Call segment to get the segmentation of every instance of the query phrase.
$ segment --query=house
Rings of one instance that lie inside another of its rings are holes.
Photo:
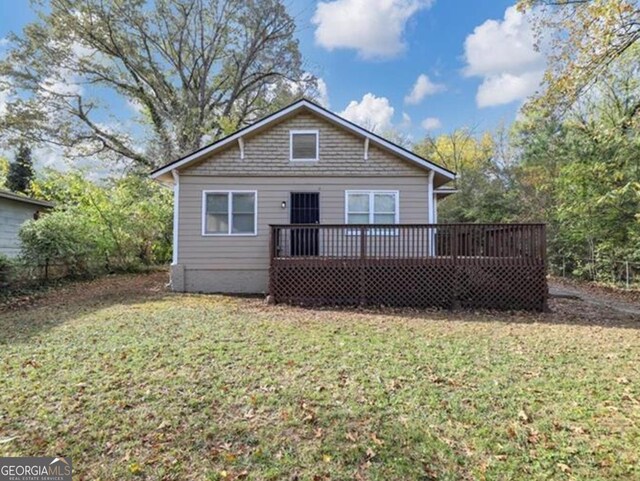
[[[438,225],[437,201],[456,192],[449,184],[456,174],[338,116],[309,100],[301,100],[235,133],[152,172],[151,177],[174,187],[174,230],[171,287],[179,292],[269,293],[272,301],[317,304],[370,304],[453,307],[457,306],[541,309],[546,305],[546,263],[543,225]]]
[[[301,100],[223,139],[154,171],[151,177],[166,182],[173,182],[176,195],[174,226],[174,254],[171,279],[172,288],[178,291],[262,293],[267,291],[269,263],[269,225],[292,223],[328,224],[349,223],[435,223],[437,218],[437,201],[441,187],[455,178],[454,173],[380,137],[307,100]]]
[[[49,209],[53,207],[52,203],[35,199],[8,191],[4,190],[0,190],[0,253],[9,257],[16,257],[20,251],[20,243],[18,234],[21,226],[26,220],[37,218],[43,210]]]

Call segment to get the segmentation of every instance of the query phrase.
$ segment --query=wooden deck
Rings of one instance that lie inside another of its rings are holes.
[[[419,307],[512,309],[545,310],[547,301],[545,225],[538,224],[346,225],[315,225],[272,225],[271,229],[269,293],[275,302],[315,305],[374,305]]]

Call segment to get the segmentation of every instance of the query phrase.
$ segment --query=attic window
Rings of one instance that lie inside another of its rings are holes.
[[[319,134],[317,130],[298,130],[294,131],[290,131],[290,161],[318,161],[318,144]]]

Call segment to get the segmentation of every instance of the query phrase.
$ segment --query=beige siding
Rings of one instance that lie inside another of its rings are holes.
[[[188,175],[276,176],[316,175],[327,176],[398,176],[421,177],[428,175],[426,171],[372,144],[369,148],[368,160],[364,160],[364,139],[308,112],[303,112],[283,121],[268,129],[254,134],[250,137],[244,139],[244,159],[241,160],[239,144],[235,143],[223,151],[217,153],[186,169],[182,173]],[[298,130],[319,130],[319,161],[290,162],[290,144],[289,131]]]
[[[289,202],[290,192],[319,192],[321,224],[335,223],[341,224],[345,222],[345,190],[399,190],[399,223],[426,223],[428,210],[427,177],[252,177],[235,177],[188,176],[182,175],[180,181],[178,263],[187,269],[203,269],[262,270],[268,268],[269,224],[289,224],[289,210],[281,207],[283,201]],[[258,194],[258,234],[254,236],[202,236],[202,190],[244,190],[256,190]]]

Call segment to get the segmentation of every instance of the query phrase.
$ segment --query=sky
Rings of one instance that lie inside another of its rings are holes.
[[[335,112],[351,120],[382,132],[394,129],[416,142],[426,135],[447,133],[462,127],[470,127],[479,132],[512,122],[526,98],[535,92],[544,71],[545,59],[534,47],[534,37],[530,20],[513,6],[513,0],[324,0],[287,0],[289,11],[296,19],[297,33],[306,70],[318,77],[322,102]],[[0,40],[10,32],[19,32],[34,16],[26,0],[0,0]]]
[[[480,131],[512,122],[527,96],[535,92],[542,77],[545,64],[544,57],[534,49],[534,37],[530,21],[513,7],[513,1],[491,0],[335,0],[321,2],[298,0],[292,2],[290,10],[297,19],[301,49],[308,70],[321,78],[326,87],[328,104],[332,110],[355,121],[374,120],[380,130],[390,127],[398,129],[418,140],[426,134],[436,135],[467,126]]]

